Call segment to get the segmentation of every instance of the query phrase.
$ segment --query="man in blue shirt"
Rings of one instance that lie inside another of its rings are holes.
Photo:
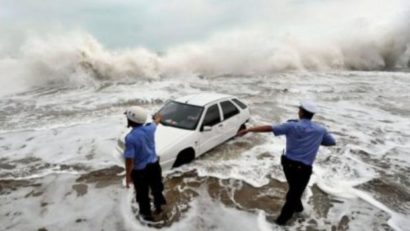
[[[136,193],[136,200],[139,205],[139,212],[143,219],[151,221],[153,220],[151,210],[149,195],[149,191],[150,189],[154,199],[154,204],[156,208],[156,213],[161,212],[162,207],[166,202],[163,192],[164,187],[162,181],[162,172],[159,161],[155,148],[155,133],[157,125],[160,121],[160,116],[156,115],[154,119],[154,123],[145,124],[147,117],[145,110],[140,107],[131,107],[125,112],[128,122],[128,127],[132,127],[132,129],[126,137],[125,140],[125,149],[124,153],[126,174],[126,187],[129,188],[129,184],[133,181]]]
[[[285,123],[277,125],[258,126],[239,131],[238,135],[242,136],[249,132],[273,132],[275,136],[286,135],[286,150],[282,156],[281,161],[288,184],[289,188],[286,197],[286,201],[279,216],[275,222],[280,225],[285,225],[287,221],[291,218],[294,212],[303,212],[303,206],[301,200],[302,195],[309,181],[312,171],[312,165],[319,149],[319,145],[332,146],[336,144],[335,139],[328,133],[326,129],[311,121],[312,118],[318,110],[315,104],[309,101],[301,101],[298,114],[300,120],[290,120]]]

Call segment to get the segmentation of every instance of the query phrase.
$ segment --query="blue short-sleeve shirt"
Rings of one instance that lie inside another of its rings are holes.
[[[155,148],[155,138],[156,124],[152,123],[147,125],[138,127],[132,129],[125,139],[125,145],[124,158],[129,159],[134,159],[134,170],[140,170],[145,168],[147,164],[151,163],[155,163],[158,159]]]
[[[275,136],[284,135],[286,136],[286,157],[293,160],[302,162],[307,165],[312,165],[316,157],[320,145],[330,146],[335,144],[335,140],[331,134],[324,128],[310,120],[303,119],[301,120],[292,120],[282,124],[272,126],[272,130]]]

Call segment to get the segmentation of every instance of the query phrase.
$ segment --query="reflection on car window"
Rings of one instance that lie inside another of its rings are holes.
[[[231,100],[233,101],[233,102],[237,104],[237,105],[243,109],[246,109],[247,107],[244,103],[239,100],[235,98]]]
[[[221,122],[220,112],[218,107],[216,104],[208,108],[207,112],[206,112],[203,124],[203,126],[212,126],[220,122]]]
[[[165,104],[159,112],[162,117],[161,122],[163,125],[176,127],[185,129],[194,130],[196,127],[201,116],[203,109],[202,107],[181,103],[173,101],[169,101],[166,105]]]
[[[224,120],[225,120],[239,113],[239,111],[233,103],[229,101],[225,101],[221,103],[222,110],[224,115]]]

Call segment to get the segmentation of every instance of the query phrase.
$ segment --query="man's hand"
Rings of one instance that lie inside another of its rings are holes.
[[[247,129],[243,129],[241,130],[237,133],[236,137],[241,137],[247,134],[248,132],[248,130]]]
[[[162,118],[162,116],[158,113],[156,113],[153,117],[154,122],[158,125],[160,122]]]
[[[131,175],[127,174],[126,175],[126,188],[130,188],[129,187],[132,182],[132,178]]]
[[[129,188],[130,183],[132,183],[132,175],[133,163],[133,159],[125,159],[125,165],[126,175],[125,173],[126,179],[126,188]]]

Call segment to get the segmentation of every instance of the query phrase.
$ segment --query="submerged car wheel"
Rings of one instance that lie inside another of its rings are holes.
[[[172,168],[178,167],[184,164],[190,163],[195,157],[195,153],[193,149],[191,147],[180,152],[177,157],[176,160],[173,165]]]

